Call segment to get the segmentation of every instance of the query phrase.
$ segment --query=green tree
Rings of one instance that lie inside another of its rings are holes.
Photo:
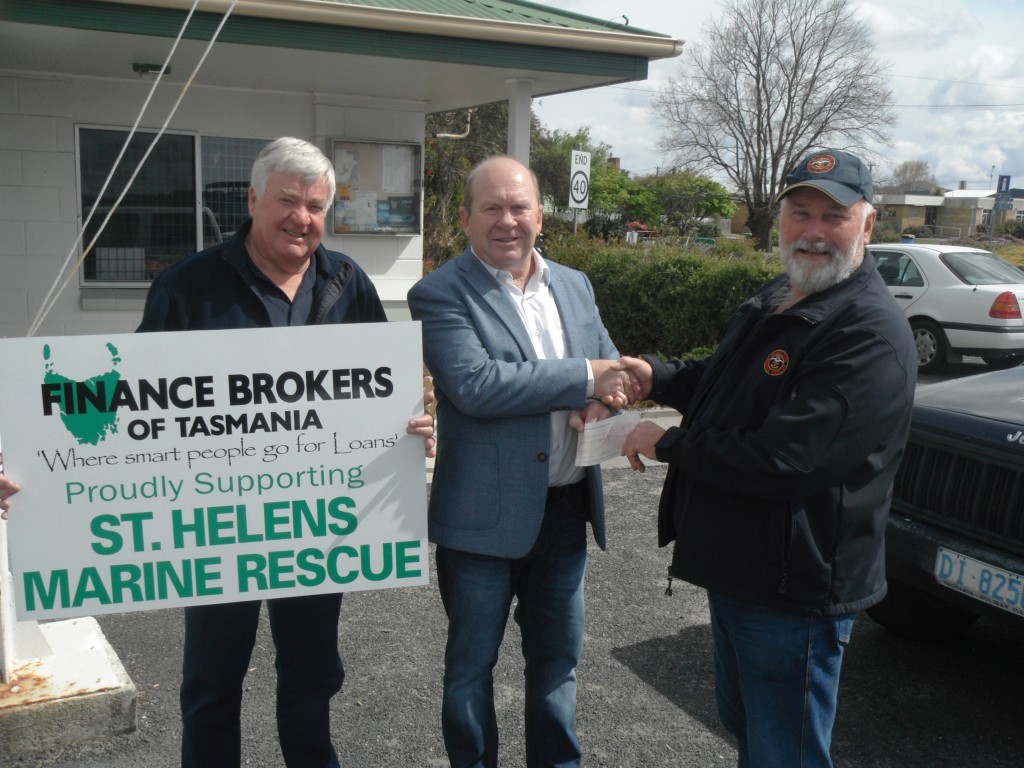
[[[611,148],[604,143],[596,143],[590,138],[589,127],[583,127],[572,133],[557,130],[549,131],[535,121],[531,139],[531,149],[530,166],[537,176],[546,204],[558,211],[568,210],[569,200],[569,182],[572,152],[578,150],[589,152],[591,156],[591,188],[594,181],[594,169],[607,164]]]
[[[473,166],[485,158],[506,152],[508,108],[505,101],[472,109],[432,114],[427,117],[424,192],[424,260],[437,266],[460,253],[465,248],[465,240],[458,220],[466,176]],[[611,147],[591,140],[589,126],[573,132],[547,131],[534,116],[531,128],[531,167],[536,174],[545,203],[558,214],[569,210],[569,180],[572,152],[580,148],[590,153],[590,191],[587,232],[607,238],[624,234],[626,221],[639,221],[651,228],[658,228],[663,214],[658,189],[646,181],[638,182],[609,162]],[[557,227],[549,213],[547,230]]]
[[[462,252],[466,244],[458,219],[466,177],[473,166],[487,157],[507,153],[508,102],[499,102],[466,110],[458,110],[428,115],[425,156],[424,203],[424,259],[437,266]],[[533,116],[531,127],[531,167],[536,174],[542,195],[557,210],[565,211],[568,206],[568,185],[572,151],[582,146],[600,166],[606,163],[610,148],[603,144],[595,145],[589,137],[589,128],[582,128],[572,134],[560,131],[548,132]]]
[[[683,235],[696,233],[703,218],[730,218],[736,207],[724,186],[708,178],[683,171],[675,171],[666,174],[641,178],[636,181],[650,187],[656,195],[664,225]]]
[[[607,238],[623,234],[625,222],[637,220],[653,228],[657,226],[661,211],[654,191],[636,182],[610,162],[610,146],[592,141],[589,127],[583,127],[573,133],[556,130],[550,132],[538,124],[533,135],[531,154],[531,166],[537,175],[547,206],[557,212],[569,211],[569,184],[572,152],[579,149],[590,153],[590,187],[585,229],[590,234]]]
[[[657,228],[661,215],[661,210],[656,193],[650,186],[639,183],[624,172],[606,163],[591,168],[588,232],[605,238],[624,235],[627,222],[637,221],[652,229]]]
[[[468,172],[476,163],[492,155],[506,153],[507,144],[508,102],[499,102],[467,110],[458,110],[428,115],[426,121],[424,197],[424,259],[437,266],[462,252],[465,246],[458,213]]]

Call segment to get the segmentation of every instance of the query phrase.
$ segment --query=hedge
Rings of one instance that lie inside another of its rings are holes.
[[[755,252],[748,246],[727,241],[705,253],[670,245],[656,245],[640,247],[611,244],[575,237],[558,238],[545,242],[545,255],[555,261],[582,270],[592,282],[603,320],[620,353],[633,355],[649,351],[665,357],[682,357],[709,351],[716,346],[721,330],[740,303],[782,269],[778,258]]]

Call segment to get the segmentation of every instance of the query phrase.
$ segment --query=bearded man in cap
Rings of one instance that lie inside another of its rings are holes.
[[[669,574],[707,589],[713,633],[717,700],[722,723],[738,740],[739,767],[818,768],[831,766],[830,747],[842,659],[857,613],[880,601],[886,593],[883,541],[895,474],[907,440],[918,358],[907,321],[865,252],[875,219],[870,172],[856,156],[830,148],[808,156],[790,172],[780,193],[779,240],[785,272],[744,301],[726,328],[715,354],[698,361],[660,361],[652,356],[622,359],[637,379],[638,395],[676,408],[685,415],[681,426],[666,430],[642,421],[622,448],[635,470],[644,469],[641,457],[669,463],[659,509],[659,544],[676,542]]]

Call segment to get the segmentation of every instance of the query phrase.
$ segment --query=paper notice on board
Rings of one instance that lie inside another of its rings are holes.
[[[382,157],[381,192],[389,196],[408,196],[414,193],[417,178],[416,171],[419,167],[418,159],[415,153],[418,149],[410,145],[384,145],[381,151]]]
[[[598,464],[621,455],[622,445],[627,437],[640,420],[640,414],[635,411],[623,411],[616,415],[601,421],[587,423],[583,432],[579,435],[575,462],[575,466],[586,466]]]
[[[370,192],[365,192],[358,195],[353,207],[355,216],[356,227],[366,230],[372,230],[376,227],[378,214],[377,209],[377,194]]]

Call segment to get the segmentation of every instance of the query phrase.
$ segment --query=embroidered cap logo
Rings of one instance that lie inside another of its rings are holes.
[[[832,155],[826,154],[822,154],[814,157],[809,160],[806,165],[807,171],[811,173],[827,173],[835,168],[837,161]]]

